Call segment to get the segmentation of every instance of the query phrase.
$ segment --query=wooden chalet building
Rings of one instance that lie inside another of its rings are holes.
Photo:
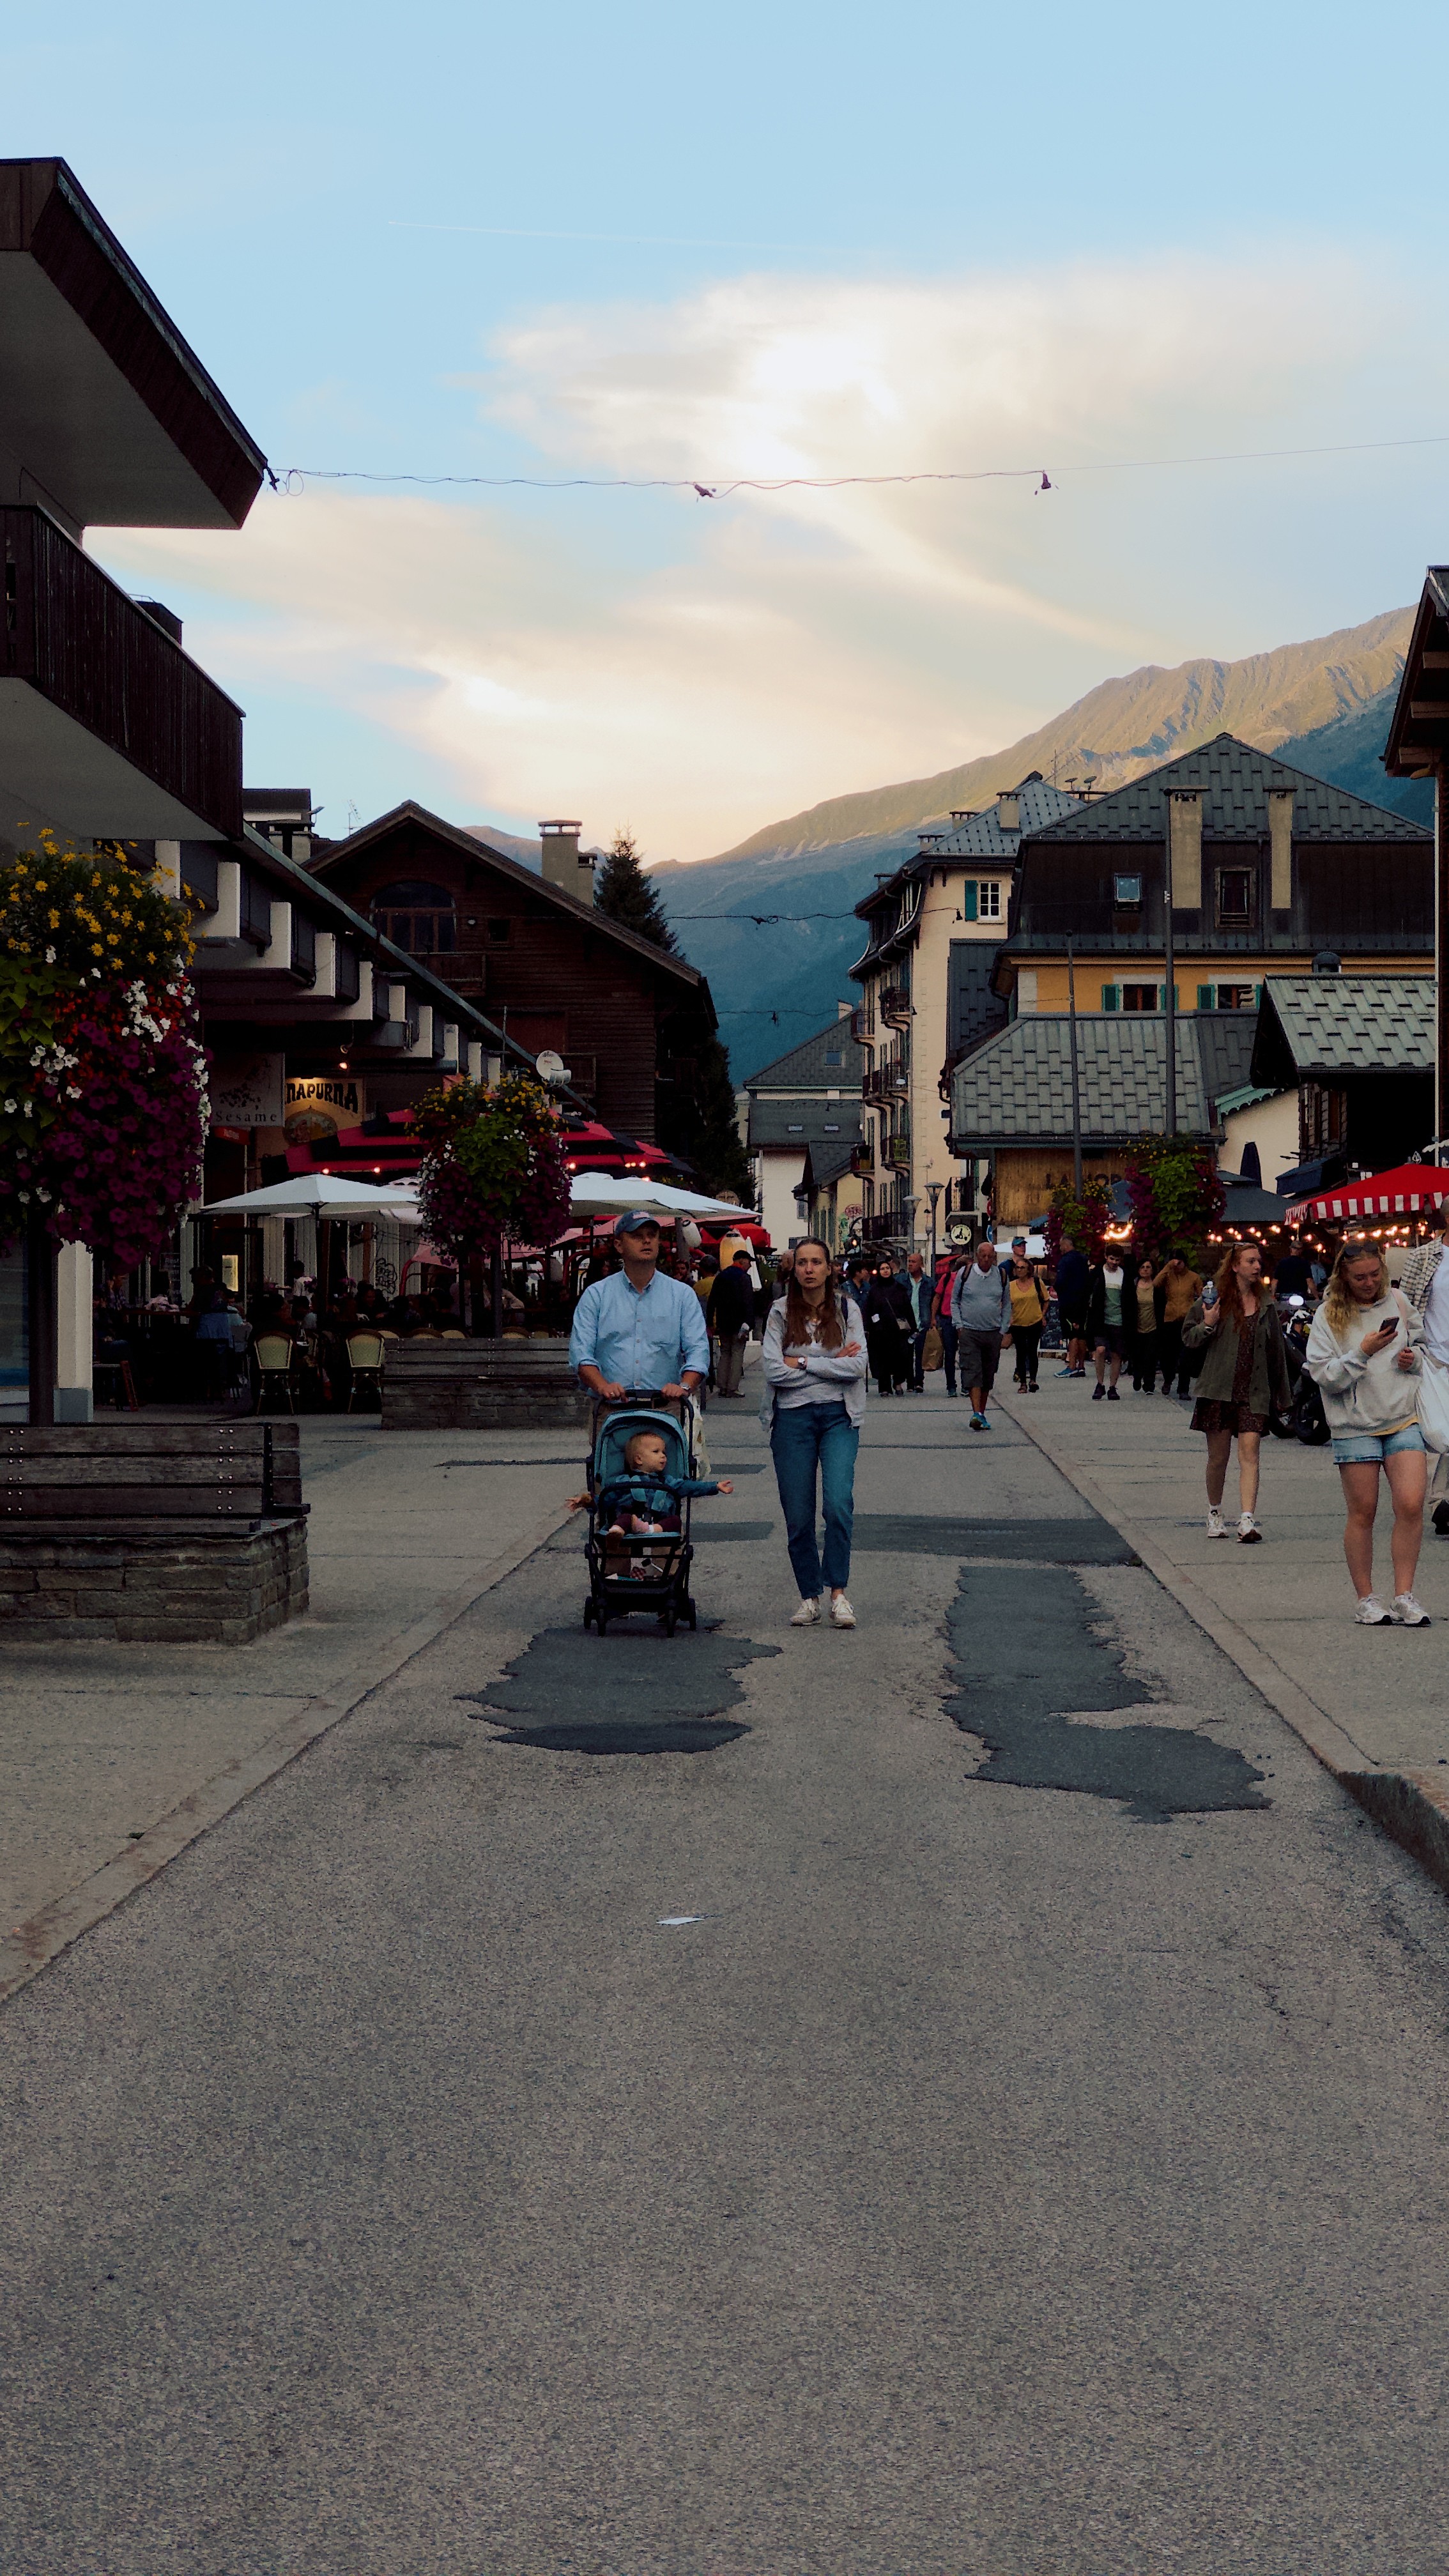
[[[1346,972],[1424,975],[1433,953],[1434,835],[1420,824],[1292,768],[1227,734],[1021,838],[1010,926],[999,953],[993,982],[1015,1015],[1068,1008],[1068,936],[1073,940],[1077,1013],[1161,1013],[1165,1000],[1165,893],[1170,877],[1176,1004],[1178,1011],[1256,1010],[1265,976],[1308,974],[1321,954],[1331,951]]]
[[[1398,778],[1429,778],[1435,783],[1437,839],[1439,849],[1449,849],[1445,836],[1449,823],[1449,565],[1434,565],[1427,570],[1383,759],[1388,774]],[[1439,868],[1433,938],[1437,980],[1434,1136],[1442,1139],[1449,1124],[1449,930],[1449,871]]]
[[[708,982],[698,971],[593,909],[592,861],[579,854],[579,825],[563,821],[543,823],[541,874],[409,800],[340,842],[311,844],[311,872],[405,952],[441,978],[532,1056],[551,1050],[564,1060],[572,1087],[609,1127],[655,1142],[669,1093],[692,1087],[700,1045],[717,1027]],[[285,818],[272,821],[248,798],[255,822],[285,834]]]

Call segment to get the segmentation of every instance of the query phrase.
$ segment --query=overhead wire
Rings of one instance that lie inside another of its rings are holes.
[[[1037,464],[997,468],[916,470],[871,474],[706,477],[702,475],[631,477],[492,475],[291,466],[267,473],[271,487],[281,495],[301,491],[308,481],[355,481],[437,487],[546,490],[671,490],[693,492],[699,499],[723,499],[740,492],[773,494],[794,490],[832,491],[846,488],[971,483],[992,480],[1030,480],[1039,494],[1058,488],[1044,466]],[[1156,458],[1086,460],[1057,467],[1057,479],[1107,473],[1138,473],[1252,462],[1296,461],[1324,457],[1401,451],[1449,444],[1449,432],[1397,438],[1328,443],[1246,451],[1215,451]]]

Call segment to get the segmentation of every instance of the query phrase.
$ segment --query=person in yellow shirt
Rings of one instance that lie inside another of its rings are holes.
[[[1204,1289],[1204,1280],[1188,1263],[1181,1250],[1173,1250],[1158,1275],[1155,1298],[1158,1321],[1158,1360],[1163,1376],[1162,1394],[1172,1397],[1175,1377],[1178,1401],[1189,1401],[1190,1359],[1183,1349],[1182,1328],[1187,1314]]]
[[[1037,1372],[1039,1345],[1046,1312],[1047,1297],[1041,1273],[1028,1259],[1026,1237],[1013,1238],[1011,1257],[1005,1272],[1011,1298],[1010,1338],[1013,1352],[1015,1386],[1022,1392],[1038,1392]]]

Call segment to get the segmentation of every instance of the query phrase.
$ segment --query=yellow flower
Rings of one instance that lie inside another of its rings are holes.
[[[60,927],[61,916],[57,910],[51,909],[48,916],[49,926],[53,929]]]
[[[103,956],[103,950],[102,945],[99,941],[92,944],[92,953],[98,956]]]
[[[119,945],[118,935],[114,932],[107,934],[107,944],[114,945]]]
[[[37,879],[34,891],[38,894],[43,893],[47,891],[47,881]]]

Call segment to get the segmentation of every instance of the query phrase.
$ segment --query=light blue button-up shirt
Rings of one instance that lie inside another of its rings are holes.
[[[684,1369],[707,1375],[709,1364],[708,1336],[699,1299],[691,1287],[657,1271],[645,1291],[635,1290],[623,1269],[586,1287],[575,1310],[570,1342],[570,1361],[575,1371],[588,1364],[598,1368],[606,1382],[619,1383],[630,1389],[656,1389],[679,1382]]]

